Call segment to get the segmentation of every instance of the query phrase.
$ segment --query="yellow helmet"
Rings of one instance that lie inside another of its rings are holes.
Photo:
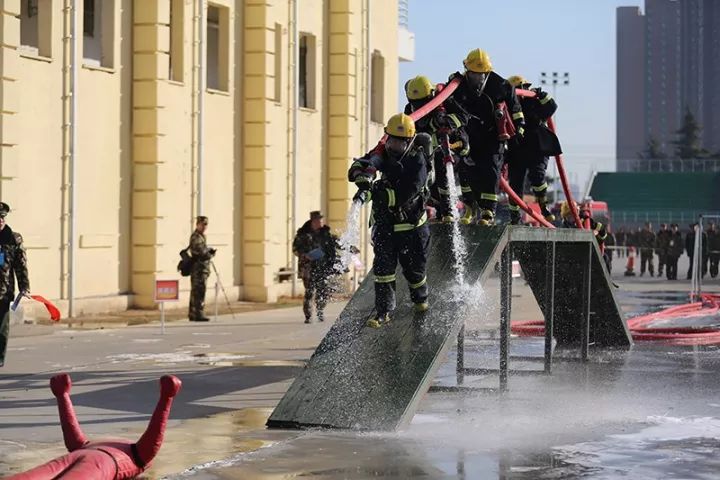
[[[483,50],[478,48],[469,52],[463,63],[465,67],[468,71],[480,73],[487,73],[492,71],[492,64],[489,55]]]
[[[416,132],[415,122],[410,116],[403,113],[399,113],[394,115],[389,119],[385,128],[385,133],[392,136],[404,138],[411,138],[415,136]]]
[[[529,83],[526,78],[520,75],[514,75],[510,77],[507,80],[512,86],[517,88]]]
[[[406,95],[409,100],[420,100],[431,96],[434,89],[433,83],[425,76],[420,75],[409,80],[406,85]]]
[[[570,217],[572,215],[572,211],[570,205],[568,201],[566,201],[561,204],[561,217],[566,218]],[[573,203],[577,209],[577,203],[573,202]]]

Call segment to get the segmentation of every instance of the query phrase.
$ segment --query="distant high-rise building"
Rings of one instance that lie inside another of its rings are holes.
[[[656,161],[641,161],[639,156],[651,141],[670,158],[665,162],[671,164],[675,149],[674,142],[686,111],[690,110],[702,128],[701,137],[702,147],[712,152],[720,151],[720,94],[715,87],[720,86],[720,2],[716,0],[645,0],[645,15],[636,7],[619,7],[617,13],[617,166],[618,171],[657,170],[673,170]],[[638,132],[638,125],[642,125],[642,132]]]
[[[617,168],[620,172],[629,169],[628,160],[636,159],[639,153],[645,148],[645,70],[644,66],[645,58],[645,45],[644,36],[645,19],[638,7],[620,7],[617,11],[617,93],[616,98],[617,106],[616,141]]]

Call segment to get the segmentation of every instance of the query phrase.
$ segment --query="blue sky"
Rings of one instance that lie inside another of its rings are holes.
[[[403,84],[406,79],[423,73],[436,82],[445,81],[449,73],[462,70],[462,60],[471,48],[484,48],[491,56],[495,71],[505,77],[519,73],[539,85],[540,72],[570,72],[571,86],[558,88],[556,97],[559,105],[557,116],[558,130],[565,154],[565,162],[573,182],[583,189],[592,170],[611,171],[615,168],[615,41],[616,7],[621,6],[643,6],[642,0],[518,0],[509,1],[488,0],[410,0],[409,27],[416,37],[415,62],[400,63],[400,99],[404,106]]]

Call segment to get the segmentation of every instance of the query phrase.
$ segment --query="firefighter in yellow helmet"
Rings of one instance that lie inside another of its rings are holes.
[[[414,122],[418,131],[426,133],[431,136],[433,152],[433,168],[435,177],[430,190],[431,194],[431,203],[436,207],[436,217],[446,223],[454,222],[450,199],[449,181],[457,182],[455,178],[448,180],[446,162],[451,161],[458,167],[457,175],[460,181],[462,192],[462,201],[466,204],[465,215],[459,220],[463,223],[468,223],[472,216],[474,201],[467,176],[466,166],[462,159],[469,155],[469,140],[460,115],[447,113],[443,104]],[[426,76],[417,76],[406,82],[405,89],[408,102],[405,107],[405,113],[409,115],[427,104],[435,95],[436,89],[440,90],[444,88],[444,84],[434,85]]]
[[[522,136],[524,132],[524,116],[514,88],[502,77],[493,71],[489,55],[479,48],[470,51],[464,61],[465,72],[453,74],[450,79],[459,78],[461,82],[458,88],[447,103],[448,112],[464,114],[469,120],[466,129],[469,136],[471,150],[467,162],[470,167],[470,177],[472,190],[481,210],[479,223],[483,225],[491,225],[495,223],[495,214],[498,198],[498,186],[507,140],[500,127],[505,116],[504,111],[511,117],[516,135]]]
[[[589,203],[584,203],[579,209],[579,215],[582,222],[589,225],[590,230],[594,232],[597,241],[599,245],[603,245],[605,240],[607,237],[607,230],[606,226],[592,218],[591,211]],[[561,205],[562,228],[577,228],[577,224],[576,224],[572,214],[572,210],[568,201],[564,201]],[[576,207],[577,209],[577,203],[574,203]]]
[[[534,92],[535,97],[520,97],[520,101],[525,118],[525,135],[512,144],[507,152],[508,174],[510,186],[521,198],[524,193],[525,179],[527,175],[531,188],[540,207],[542,215],[551,223],[556,219],[547,207],[547,190],[548,186],[545,179],[549,158],[562,153],[558,137],[548,128],[547,122],[557,109],[557,105],[551,96],[539,88],[531,88],[531,83],[518,74],[508,78],[508,82],[515,88]],[[517,224],[521,221],[520,207],[510,201],[509,207],[511,216],[511,224]]]
[[[400,112],[390,118],[385,128],[387,139],[386,143],[363,157],[354,161],[348,172],[348,179],[357,185],[358,191],[353,200],[360,202],[372,201],[373,230],[372,239],[374,250],[373,272],[375,277],[375,306],[377,315],[368,321],[368,327],[379,328],[389,321],[396,306],[395,290],[396,268],[399,261],[409,286],[411,299],[416,312],[421,313],[428,309],[428,287],[426,283],[426,266],[430,235],[425,207],[428,197],[428,172],[432,165],[430,136],[425,133],[416,133],[415,124],[411,117]],[[375,179],[379,172],[381,178]]]

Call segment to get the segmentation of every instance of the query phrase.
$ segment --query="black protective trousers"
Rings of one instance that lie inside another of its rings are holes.
[[[537,195],[538,189],[546,184],[545,177],[549,159],[541,153],[518,146],[510,148],[506,154],[508,165],[508,176],[510,185],[514,192],[522,198],[524,192],[525,178],[527,175],[534,192],[538,198],[544,198],[546,194]]]
[[[426,280],[426,268],[430,237],[428,223],[410,230],[394,233],[392,225],[382,227],[378,226],[373,235],[374,255],[373,270],[375,277],[375,305],[378,316],[382,316],[393,311],[396,307],[396,270],[398,261],[409,286],[410,296],[413,303],[421,303],[427,300],[428,294],[428,288]]]
[[[500,143],[495,141],[481,149],[474,149],[471,146],[471,151],[468,160],[469,183],[474,197],[479,208],[485,210],[495,211],[498,199],[498,185],[504,160],[503,156],[500,152]],[[471,138],[471,145],[473,145]]]

